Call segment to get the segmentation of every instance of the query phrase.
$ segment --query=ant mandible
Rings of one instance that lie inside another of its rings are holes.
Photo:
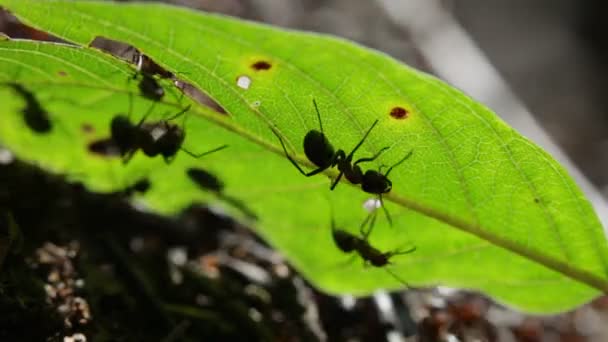
[[[332,214],[331,226],[332,230],[332,236],[335,244],[343,253],[350,253],[354,252],[358,254],[364,262],[364,266],[370,265],[374,267],[381,267],[401,283],[409,287],[408,284],[389,269],[384,267],[391,264],[390,260],[393,256],[408,254],[416,251],[416,246],[406,250],[396,250],[383,252],[369,244],[369,236],[372,230],[374,220],[372,219],[368,229],[364,229],[369,219],[369,215],[360,227],[360,237],[336,227],[334,219]]]

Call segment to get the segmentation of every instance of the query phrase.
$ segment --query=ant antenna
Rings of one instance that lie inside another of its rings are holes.
[[[313,97],[313,102],[317,115],[320,127],[321,133],[323,133],[323,128],[320,113],[318,109],[318,107],[315,99]]]
[[[171,121],[179,117],[191,109],[191,105],[189,105],[187,106],[179,112],[173,115],[173,116],[166,119],[164,120],[167,121]]]
[[[384,176],[387,177],[388,177],[389,173],[391,172],[393,168],[399,165],[409,158],[413,154],[413,150],[411,150],[405,157],[393,165],[389,168]]]
[[[374,122],[364,135],[360,142],[359,142],[347,157],[346,159],[351,159],[354,154],[360,147],[364,142],[372,130],[376,125],[379,121],[377,118]],[[383,149],[378,153],[380,153],[385,149]]]

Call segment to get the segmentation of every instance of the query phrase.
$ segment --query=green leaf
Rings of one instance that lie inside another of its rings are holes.
[[[279,250],[315,285],[332,293],[368,294],[378,288],[396,289],[404,286],[382,268],[363,267],[361,261],[351,262],[333,243],[330,227],[331,207],[338,225],[356,234],[367,214],[361,205],[372,196],[343,180],[332,193],[328,190],[331,177],[337,177],[336,169],[306,179],[289,162],[268,125],[273,125],[297,153],[298,162],[309,167],[301,147],[304,134],[318,126],[312,98],[319,104],[324,130],[334,146],[349,152],[377,118],[379,122],[354,158],[371,156],[387,145],[390,149],[374,162],[360,165],[366,170],[393,164],[413,149],[413,156],[392,171],[393,190],[383,198],[395,221],[392,229],[380,214],[369,243],[383,251],[417,246],[415,253],[393,257],[389,269],[412,285],[446,285],[480,290],[510,305],[533,312],[552,312],[569,309],[608,290],[608,250],[601,226],[590,205],[564,169],[545,152],[506,125],[488,109],[441,81],[405,66],[387,56],[343,40],[315,34],[295,32],[159,4],[118,4],[95,2],[0,0],[7,8],[24,21],[74,43],[87,45],[98,35],[132,44],[179,77],[205,91],[230,114],[226,117],[199,106],[188,113],[186,147],[200,151],[227,143],[231,148],[197,160],[181,152],[169,167],[159,158],[150,159],[138,154],[126,167],[118,160],[107,160],[86,152],[87,142],[108,135],[108,124],[114,113],[127,111],[128,93],[137,91],[125,64],[90,49],[38,43],[1,42],[0,76],[33,87],[50,114],[56,130],[45,135],[27,131],[19,112],[25,103],[8,88],[0,86],[3,119],[0,125],[0,140],[21,158],[34,161],[54,171],[65,172],[98,190],[116,190],[146,175],[152,180],[152,189],[141,198],[151,209],[170,214],[194,201],[214,201],[242,219],[240,211],[228,202],[196,187],[184,174],[187,167],[201,167],[219,176],[226,185],[226,195],[243,201],[260,219],[250,224]],[[153,109],[156,120],[179,107],[178,96],[168,96]],[[134,101],[133,120],[138,119],[151,105],[139,97]],[[237,85],[237,79],[245,75],[252,83],[246,90]],[[86,122],[96,133],[88,135],[80,127]],[[64,70],[69,77],[58,76]]]

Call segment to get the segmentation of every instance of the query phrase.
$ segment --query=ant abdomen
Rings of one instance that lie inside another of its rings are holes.
[[[311,130],[305,135],[304,142],[304,152],[308,159],[317,166],[321,168],[327,168],[331,166],[333,162],[335,152],[333,147],[324,133],[316,130]]]
[[[345,253],[349,253],[356,250],[357,246],[357,241],[358,243],[357,237],[343,230],[337,229],[333,229],[332,234],[334,241],[336,245],[341,251]]]

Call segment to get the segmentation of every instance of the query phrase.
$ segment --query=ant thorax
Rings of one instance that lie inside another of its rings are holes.
[[[332,234],[334,241],[337,247],[343,252],[348,253],[356,250],[359,241],[357,237],[343,230],[337,229],[333,229]]]
[[[143,125],[142,124],[142,129],[148,133],[152,138],[155,141],[157,141],[166,134],[167,134],[170,128],[168,123],[164,122],[160,122],[156,123],[147,123]]]
[[[316,130],[311,130],[305,135],[304,142],[304,152],[308,159],[318,167],[328,167],[332,164],[335,152],[333,147],[324,133]]]

